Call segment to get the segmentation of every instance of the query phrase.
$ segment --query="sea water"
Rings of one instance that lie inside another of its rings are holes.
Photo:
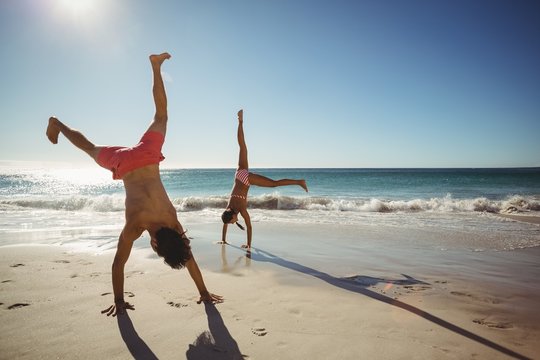
[[[540,216],[540,168],[479,169],[250,169],[252,171],[274,179],[306,179],[309,189],[308,193],[298,186],[272,188],[250,187],[248,209],[255,227],[257,222],[351,226],[361,229],[385,229],[389,232],[422,230],[444,240],[447,246],[461,242],[465,233],[469,239],[481,239],[480,245],[469,242],[464,246],[473,249],[493,249],[500,250],[540,246],[540,226],[506,219],[496,215],[506,213]],[[96,247],[113,247],[124,223],[124,191],[122,181],[113,181],[110,171],[98,168],[51,167],[45,164],[0,164],[0,245],[24,243],[50,244],[82,241]],[[161,178],[182,223],[189,228],[189,224],[220,224],[220,214],[225,209],[232,188],[235,169],[161,169]]]

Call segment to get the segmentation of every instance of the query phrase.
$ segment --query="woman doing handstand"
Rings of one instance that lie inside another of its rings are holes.
[[[238,169],[236,170],[234,184],[227,207],[221,217],[224,224],[222,232],[222,243],[226,244],[226,236],[228,224],[235,224],[243,230],[244,229],[238,222],[238,213],[243,217],[247,228],[247,244],[241,247],[251,250],[252,234],[252,228],[249,214],[247,210],[247,194],[251,185],[263,187],[275,187],[291,185],[297,185],[303,188],[307,193],[308,189],[305,180],[286,179],[274,180],[249,171],[248,162],[247,148],[244,137],[243,126],[243,109],[238,112],[238,128],[237,135],[238,143],[240,148],[239,157]]]

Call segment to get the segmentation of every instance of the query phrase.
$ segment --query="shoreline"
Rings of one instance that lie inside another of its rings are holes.
[[[125,298],[137,308],[118,320],[99,313],[112,304],[110,272],[114,249],[93,253],[63,245],[0,247],[1,330],[0,347],[7,358],[32,359],[38,357],[82,358],[179,358],[198,359],[263,358],[357,359],[360,353],[365,358],[488,358],[492,359],[533,358],[539,353],[540,317],[535,309],[540,299],[540,290],[536,280],[539,275],[540,247],[507,251],[444,251],[418,248],[413,241],[393,249],[393,243],[380,239],[351,248],[344,245],[352,234],[346,229],[292,226],[277,229],[269,224],[258,223],[251,259],[239,248],[246,235],[242,232],[231,233],[229,246],[215,245],[215,224],[195,226],[192,246],[209,291],[225,296],[225,302],[214,306],[197,305],[198,293],[186,270],[170,270],[149,248],[135,246],[126,267]],[[343,248],[336,258],[324,253],[323,243]],[[357,254],[355,262],[349,265],[348,253]]]
[[[529,215],[517,214],[508,214],[498,213],[497,216],[504,218],[527,223],[533,224],[540,225],[540,216]]]

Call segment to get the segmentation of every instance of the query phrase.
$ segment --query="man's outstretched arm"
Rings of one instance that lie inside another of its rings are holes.
[[[125,309],[133,309],[133,306],[125,302],[123,297],[124,291],[124,267],[130,255],[133,243],[142,233],[142,231],[131,228],[126,224],[119,238],[117,248],[112,267],[112,281],[114,297],[114,305],[101,312],[109,315],[123,314]]]
[[[203,302],[219,303],[223,301],[223,297],[215,294],[209,293],[204,283],[203,277],[197,264],[192,254],[191,258],[187,261],[185,265],[189,272],[200,294],[200,298],[198,302],[199,303]]]

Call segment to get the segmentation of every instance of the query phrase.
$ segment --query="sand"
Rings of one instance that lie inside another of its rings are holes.
[[[230,235],[231,246],[215,245],[214,226],[190,228],[194,250],[209,290],[225,297],[225,302],[215,305],[197,304],[198,294],[187,272],[168,269],[148,248],[134,248],[126,268],[126,299],[136,307],[126,315],[115,318],[100,314],[112,303],[110,269],[114,251],[95,252],[66,246],[6,246],[0,248],[0,358],[5,359],[183,359],[479,359],[540,358],[540,328],[537,307],[540,302],[540,289],[538,284],[540,252],[538,248],[497,252],[421,252],[417,247],[407,250],[367,246],[355,265],[334,259],[324,254],[306,256],[296,249],[304,244],[301,240],[285,249],[281,243],[310,233],[306,228],[284,225],[277,232],[264,224],[256,224],[255,250],[249,259],[239,247],[241,236]],[[314,240],[306,235],[305,243]],[[335,236],[347,237],[347,232]]]

